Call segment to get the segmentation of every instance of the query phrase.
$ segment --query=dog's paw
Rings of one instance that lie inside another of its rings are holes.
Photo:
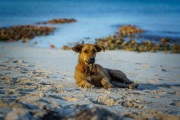
[[[128,88],[134,90],[132,89],[136,89],[139,85],[137,83],[133,83],[129,85]]]
[[[82,87],[87,88],[93,88],[95,86],[91,85],[93,84],[87,83]]]
[[[103,88],[110,89],[115,87],[111,84],[107,84],[103,86],[105,87]]]

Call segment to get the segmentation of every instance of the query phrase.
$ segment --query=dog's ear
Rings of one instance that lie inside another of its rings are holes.
[[[80,53],[83,46],[84,45],[76,45],[71,49],[74,51],[78,53]]]
[[[102,46],[98,45],[94,45],[97,50],[97,52],[100,52],[102,49],[105,53],[105,48]]]

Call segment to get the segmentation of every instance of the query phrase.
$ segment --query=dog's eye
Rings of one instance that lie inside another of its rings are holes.
[[[88,53],[88,50],[84,50],[84,53]]]
[[[93,48],[92,52],[95,53],[96,52]]]

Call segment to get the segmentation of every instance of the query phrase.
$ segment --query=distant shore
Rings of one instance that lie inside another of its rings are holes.
[[[180,53],[180,44],[177,42],[180,41],[180,38],[168,37],[163,37],[152,35],[145,35],[144,30],[132,25],[124,25],[119,27],[117,32],[113,35],[108,36],[104,38],[99,38],[95,39],[94,43],[97,44],[104,46],[107,49],[112,50],[123,49],[127,51],[147,52],[148,51],[152,52],[161,51],[175,53]],[[0,28],[0,41],[11,42],[21,40],[25,43],[37,36],[46,36],[53,33],[54,32],[56,28],[51,27],[47,26],[38,26],[38,25],[47,24],[60,24],[76,22],[78,20],[72,19],[61,18],[59,19],[52,19],[47,21],[41,22],[37,22],[37,25],[27,25],[15,26],[4,28]],[[78,42],[68,44],[61,47],[64,49],[70,49],[73,45],[78,44],[82,44],[77,41]],[[58,47],[53,44],[49,43],[49,47],[51,48]],[[41,44],[37,42],[39,41],[35,41],[34,44]],[[90,38],[86,37],[89,38],[85,40],[87,40]],[[155,41],[157,42],[152,42]]]

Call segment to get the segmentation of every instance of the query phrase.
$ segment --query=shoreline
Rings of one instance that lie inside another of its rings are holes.
[[[161,52],[153,53],[147,52],[145,53],[129,52],[122,50],[117,50],[113,51],[109,50],[97,54],[97,63],[105,67],[122,70],[130,79],[140,84],[139,88],[135,90],[131,90],[119,88],[109,90],[102,88],[85,89],[76,86],[73,76],[74,68],[77,61],[77,54],[72,51],[68,51],[57,49],[34,48],[30,44],[22,45],[16,42],[16,45],[12,44],[0,44],[0,65],[1,72],[0,77],[1,81],[0,88],[0,118],[5,119],[17,118],[24,119],[41,119],[45,118],[54,119],[52,118],[61,119],[71,119],[89,117],[102,118],[107,115],[112,119],[166,119],[180,119],[180,110],[178,109],[180,105],[179,75],[180,69],[180,65],[179,61],[180,57],[178,54],[164,54]]]
[[[89,42],[93,44],[98,44],[103,46],[108,50],[114,50],[123,49],[127,51],[146,52],[148,51],[153,52],[161,51],[173,53],[180,53],[180,44],[176,41],[179,41],[179,39],[172,38],[168,37],[163,37],[152,35],[147,35],[147,31],[134,25],[130,25],[126,24],[128,25],[123,25],[118,27],[116,32],[112,35],[102,38],[96,38],[93,43],[92,40],[88,37],[84,37],[83,39],[73,43],[67,43],[67,45],[63,45],[61,48],[65,50],[72,49],[70,48],[76,44],[81,44],[80,41],[84,44],[84,41]],[[57,30],[57,26],[51,27],[47,25],[51,24],[63,24],[72,23],[78,21],[75,19],[69,19],[61,18],[59,19],[52,19],[47,21],[41,22],[39,22],[35,23],[38,24],[33,26],[31,25],[25,25],[15,26],[4,28],[0,28],[0,41],[8,42],[12,42],[22,40],[23,43],[29,42],[33,38],[33,42],[36,46],[40,44],[44,44],[45,42],[44,40],[47,40],[50,36],[56,37],[58,36],[52,35],[55,31],[56,28]],[[50,41],[52,42],[48,42],[45,44],[48,44],[50,48],[53,48],[58,47],[53,44],[54,41]],[[44,39],[41,41],[35,40],[34,37]],[[39,25],[45,25],[47,26],[37,26]],[[49,37],[44,37],[47,36]]]
[[[126,50],[135,51],[141,52],[148,51],[156,52],[158,48],[159,50],[169,51],[172,44],[176,44],[172,48],[171,52],[178,53],[180,52],[180,45],[179,47],[180,36],[172,36],[167,34],[171,33],[175,33],[169,31],[165,34],[161,33],[162,32],[155,33],[155,31],[152,31],[144,30],[142,25],[139,29],[137,26],[136,26],[128,24],[122,24],[118,26],[113,26],[114,32],[113,34],[109,35],[100,38],[96,37],[93,41],[88,35],[83,37],[78,40],[71,43],[60,40],[61,41],[51,41],[47,40],[50,39],[65,38],[69,38],[65,36],[57,36],[58,31],[63,33],[64,34],[61,29],[62,26],[64,30],[68,25],[69,27],[68,29],[75,24],[81,24],[77,22],[79,21],[79,20],[68,18],[69,19],[63,18],[59,18],[61,19],[51,19],[46,21],[38,22],[34,24],[25,25],[13,26],[6,27],[0,28],[1,32],[0,36],[0,40],[9,42],[18,41],[22,40],[23,43],[31,41],[30,42],[35,44],[35,46],[40,47],[45,47],[44,45],[51,47],[61,47],[64,49],[69,49],[68,45],[71,44],[76,44],[81,41],[86,41],[92,43],[99,43],[99,41],[98,40],[106,42],[110,38],[113,36],[118,36],[118,40],[122,40],[126,42],[132,42],[129,40],[134,40],[137,44],[138,45],[140,43],[145,44],[145,47],[149,47],[146,42],[150,42],[153,43],[149,46],[153,46],[153,48],[145,49],[141,46],[139,49],[136,45],[135,47],[130,44],[128,48],[126,46],[114,47],[111,48],[110,46],[117,46],[115,45],[111,45],[105,48],[108,49],[122,49],[122,48]],[[122,33],[119,29],[122,27],[125,27],[129,29],[129,31],[127,34],[119,34]],[[143,31],[139,33],[134,33],[136,34],[132,36],[128,34],[131,34],[131,31],[138,29]],[[161,39],[165,39],[164,46],[163,44],[162,48],[157,47],[159,46],[158,44],[161,44]],[[59,44],[60,42],[65,43],[60,46],[57,46],[56,42],[57,43]],[[136,27],[131,30],[130,29],[132,29],[127,27],[129,26]],[[17,34],[17,30],[21,30],[20,34]],[[7,32],[9,31],[8,35],[6,35],[6,31]],[[63,26],[62,24],[67,24],[67,26],[65,25]],[[4,35],[4,29],[6,30]],[[20,35],[23,33],[24,33],[24,35]],[[109,43],[111,44],[111,41],[109,41]],[[157,46],[152,45],[157,44]],[[116,41],[115,44],[117,44]],[[22,30],[25,29],[24,31]],[[29,32],[26,31],[28,30]],[[66,33],[68,32],[67,30]]]

